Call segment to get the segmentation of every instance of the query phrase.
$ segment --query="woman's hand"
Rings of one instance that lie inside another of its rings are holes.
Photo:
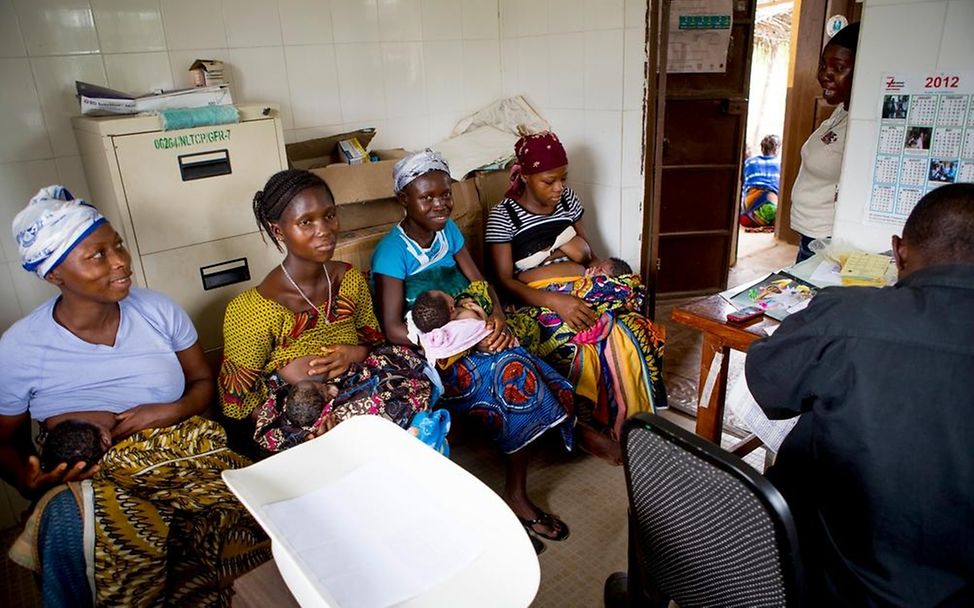
[[[32,497],[38,496],[51,487],[63,483],[83,480],[91,477],[100,470],[98,464],[86,469],[87,463],[82,461],[69,468],[64,461],[51,471],[45,473],[41,470],[40,459],[36,456],[30,456],[24,470],[24,477],[21,483],[26,495]]]
[[[118,440],[129,436],[139,431],[150,428],[161,428],[173,425],[180,421],[180,412],[178,406],[168,403],[163,404],[144,404],[136,406],[115,416],[115,425],[111,430],[112,439]]]
[[[578,332],[592,327],[598,321],[598,316],[584,300],[572,295],[551,293],[546,301],[545,306],[553,311],[574,331]]]
[[[314,376],[319,375],[327,380],[344,374],[352,363],[361,363],[369,354],[369,348],[361,345],[353,345],[342,344],[333,346],[321,347],[322,356],[314,358],[310,363],[308,374]]]
[[[497,315],[493,315],[487,319],[486,324],[491,333],[480,341],[477,345],[477,349],[486,352],[494,353],[503,351],[511,347],[514,342],[514,336],[507,327],[505,319],[501,313]]]

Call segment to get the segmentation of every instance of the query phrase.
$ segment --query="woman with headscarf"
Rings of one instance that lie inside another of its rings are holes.
[[[848,115],[860,23],[852,23],[834,35],[823,48],[818,68],[818,78],[826,102],[837,106],[832,114],[811,134],[802,147],[800,168],[791,193],[791,228],[799,234],[800,239],[797,262],[814,255],[809,246],[813,240],[830,236],[834,221],[835,205],[847,132]]]
[[[400,160],[394,168],[394,190],[405,211],[405,218],[379,242],[371,258],[378,305],[386,336],[394,344],[412,344],[406,317],[420,293],[435,289],[455,297],[462,292],[474,298],[488,315],[489,334],[475,348],[436,364],[444,387],[443,400],[451,410],[471,417],[507,456],[505,500],[521,520],[540,553],[544,546],[535,536],[554,541],[566,539],[570,531],[564,522],[535,505],[526,494],[527,446],[548,429],[559,427],[566,448],[572,447],[572,395],[570,385],[551,368],[515,345],[505,323],[505,316],[493,288],[486,283],[466,247],[462,233],[450,217],[453,204],[449,167],[439,154],[427,149]]]
[[[131,259],[119,235],[95,208],[59,186],[42,189],[14,219],[13,230],[23,267],[61,291],[8,329],[0,340],[0,472],[27,497],[39,499],[10,557],[39,573],[45,605],[100,606],[229,605],[231,579],[269,557],[267,542],[258,526],[221,481],[220,471],[250,464],[246,459],[228,449],[222,427],[201,417],[213,397],[213,380],[189,316],[165,295],[131,285]],[[68,420],[95,424],[113,444],[99,462],[62,463],[48,471],[41,470],[30,436],[30,419],[40,422],[40,444],[49,430]]]
[[[523,346],[549,363],[572,383],[585,408],[578,411],[579,417],[612,439],[617,461],[621,461],[618,441],[624,419],[638,412],[651,412],[666,405],[661,373],[664,331],[640,314],[645,290],[637,276],[604,277],[558,277],[559,263],[571,261],[566,267],[588,264],[594,259],[582,219],[584,210],[575,192],[567,184],[567,153],[555,133],[545,132],[521,137],[514,148],[517,160],[511,171],[511,185],[504,200],[492,209],[487,221],[485,238],[494,270],[505,293],[522,306],[508,321]],[[521,272],[546,266],[550,278],[526,282],[518,278]]]
[[[340,230],[337,208],[330,190],[321,177],[304,170],[288,170],[275,173],[252,199],[257,226],[286,257],[256,287],[243,292],[230,301],[224,319],[224,353],[218,383],[220,402],[227,424],[245,451],[274,452],[290,447],[283,414],[284,398],[290,387],[307,380],[326,381],[338,391],[328,396],[318,418],[306,427],[305,439],[321,433],[350,417],[363,414],[381,415],[405,428],[409,427],[417,413],[429,409],[433,387],[423,371],[425,362],[409,348],[386,345],[374,313],[369,287],[362,272],[350,264],[332,259]]]

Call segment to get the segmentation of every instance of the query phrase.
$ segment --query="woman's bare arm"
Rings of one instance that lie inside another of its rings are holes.
[[[392,344],[409,346],[411,343],[408,338],[406,325],[403,319],[405,298],[404,281],[375,272],[376,298],[377,308],[379,312],[379,320],[387,340]]]

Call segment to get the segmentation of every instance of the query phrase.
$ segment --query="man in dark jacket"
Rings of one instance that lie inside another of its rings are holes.
[[[831,288],[821,291],[806,310],[789,317],[773,336],[755,343],[747,354],[746,379],[755,399],[772,419],[801,416],[768,475],[788,501],[796,520],[814,606],[974,606],[974,184],[954,184],[935,189],[920,200],[905,224],[902,238],[892,237],[900,281],[892,288]]]

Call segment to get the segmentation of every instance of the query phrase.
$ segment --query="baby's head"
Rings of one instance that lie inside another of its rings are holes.
[[[618,258],[613,257],[593,262],[586,270],[586,275],[590,276],[601,275],[616,277],[634,273],[628,263]]]
[[[89,422],[74,420],[65,420],[48,431],[44,443],[41,458],[41,466],[43,471],[51,471],[63,462],[67,463],[69,468],[83,461],[89,467],[100,461],[106,450],[107,436],[100,427]]]
[[[283,413],[284,420],[292,426],[301,427],[310,427],[319,419],[325,406],[337,393],[337,387],[330,384],[324,384],[308,381],[303,381],[291,386],[284,400]]]
[[[436,290],[429,290],[420,294],[416,299],[412,312],[413,321],[418,329],[425,333],[442,327],[452,320],[455,303],[454,299],[447,293]]]

